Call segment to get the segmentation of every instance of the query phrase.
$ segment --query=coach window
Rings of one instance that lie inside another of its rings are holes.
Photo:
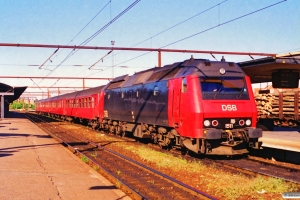
[[[91,106],[91,97],[88,97],[88,100],[87,105],[88,103],[87,107],[90,108]]]
[[[158,91],[158,86],[155,86],[153,91],[153,95],[156,96],[158,96],[159,90]]]
[[[92,97],[91,102],[92,108],[94,108],[94,97]]]
[[[182,81],[182,93],[188,92],[187,91],[187,83],[186,78],[183,78]]]

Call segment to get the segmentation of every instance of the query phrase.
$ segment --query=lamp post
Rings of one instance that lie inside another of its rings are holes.
[[[114,54],[113,47],[115,43],[115,41],[111,41],[112,49],[112,78],[114,78]]]

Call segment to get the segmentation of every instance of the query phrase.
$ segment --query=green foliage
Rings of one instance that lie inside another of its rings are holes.
[[[89,155],[92,156],[94,158],[98,157],[97,156],[97,152],[95,150],[94,152]]]
[[[86,163],[90,162],[89,161],[89,160],[86,156],[82,156],[84,157],[81,157],[81,160]]]
[[[35,109],[36,107],[35,103],[31,104],[25,103],[19,100],[16,100],[10,104],[9,107],[10,110],[25,109]]]
[[[96,172],[97,171],[101,168],[98,166],[93,166],[93,168]]]
[[[115,184],[116,187],[120,189],[122,184],[121,183],[120,181],[117,181]]]
[[[122,143],[117,143],[115,145],[123,148],[139,156],[142,160],[156,164],[161,169],[168,169],[172,165],[172,170],[181,172],[184,171],[188,174],[192,173],[198,174],[202,172],[199,176],[195,175],[195,181],[197,181],[197,185],[204,185],[207,187],[207,191],[214,191],[216,195],[221,196],[225,199],[246,199],[251,198],[262,199],[266,193],[273,199],[281,198],[281,194],[284,192],[291,192],[299,190],[297,184],[287,183],[284,180],[275,178],[267,178],[259,176],[254,178],[249,178],[241,174],[234,174],[219,170],[215,165],[207,166],[202,163],[201,160],[188,161],[180,157],[175,157],[167,153],[158,152],[146,146],[137,147],[135,146],[128,146]]]
[[[117,170],[117,175],[120,176],[121,175],[121,171],[119,170]]]

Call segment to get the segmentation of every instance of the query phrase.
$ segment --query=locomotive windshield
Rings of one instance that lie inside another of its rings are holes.
[[[244,78],[242,77],[219,77],[215,78],[209,77],[211,78],[200,78],[201,91],[202,93],[203,99],[240,99],[244,100],[245,99],[249,99],[249,97],[246,86],[246,82]]]

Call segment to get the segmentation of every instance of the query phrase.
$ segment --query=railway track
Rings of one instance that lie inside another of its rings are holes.
[[[78,137],[77,134],[58,125],[49,124],[50,119],[44,120],[32,114],[26,113],[26,117],[36,124],[53,137],[62,143],[79,156],[80,156],[82,160],[90,165],[127,194],[134,199],[190,199],[215,199],[214,197],[204,192],[191,187],[162,173],[124,156],[105,147],[105,144],[101,144],[90,141],[85,138]]]
[[[300,167],[296,165],[292,164],[288,164],[279,162],[271,162],[257,157],[249,156],[240,157],[234,158],[235,157],[215,156],[208,156],[204,158],[203,157],[199,158],[199,155],[192,154],[190,155],[185,155],[185,159],[191,161],[197,158],[201,159],[202,163],[208,166],[214,166],[236,174],[244,174],[248,176],[255,176],[260,175],[265,177],[269,177],[278,178],[283,180],[289,182],[295,183],[300,185]],[[175,156],[182,156],[177,150],[163,150],[156,145],[150,144],[148,145],[152,148],[158,151],[169,152]]]

